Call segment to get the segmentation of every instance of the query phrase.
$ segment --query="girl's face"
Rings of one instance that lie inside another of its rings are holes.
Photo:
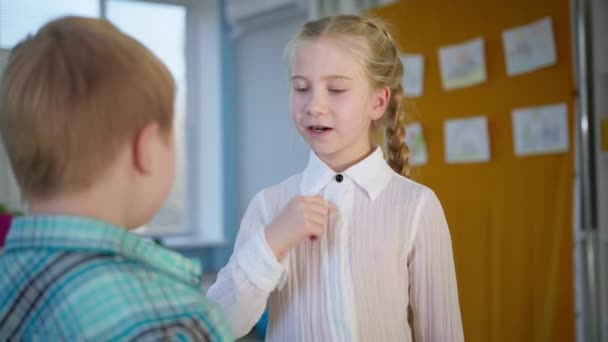
[[[354,52],[353,45],[361,42],[351,39],[340,39],[324,37],[313,40],[305,40],[297,42],[294,50],[291,73],[290,110],[296,127],[301,135],[320,158],[334,169],[347,167],[369,154],[371,150],[369,135],[371,122],[380,118],[384,112],[390,96],[390,88],[374,89],[364,71],[361,58]]]

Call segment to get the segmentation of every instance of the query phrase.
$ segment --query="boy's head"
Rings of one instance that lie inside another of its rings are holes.
[[[115,165],[120,160],[124,164],[121,170],[129,182],[147,186],[136,199],[147,209],[142,211],[140,220],[147,220],[160,206],[166,197],[173,178],[173,139],[172,130],[175,86],[174,81],[168,70],[148,49],[104,20],[73,17],[66,17],[48,23],[33,36],[26,38],[13,49],[0,84],[0,131],[17,180],[25,199],[29,200],[67,196],[85,191],[111,176]]]

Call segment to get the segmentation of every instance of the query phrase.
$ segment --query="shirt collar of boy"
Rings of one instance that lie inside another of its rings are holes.
[[[394,172],[384,159],[382,149],[378,146],[374,152],[364,159],[341,173],[344,176],[351,179],[360,187],[364,190],[370,200],[374,201],[386,187],[394,174]],[[303,173],[301,184],[301,195],[306,196],[312,196],[316,195],[335,178],[336,173],[328,166],[311,150],[308,164]]]
[[[26,216],[14,219],[6,240],[5,253],[22,251],[27,249],[68,251],[90,253],[101,253],[115,255],[118,260],[125,260],[143,264],[178,279],[183,282],[197,286],[201,283],[202,267],[198,261],[189,259],[146,240],[123,228],[93,218],[70,216]]]

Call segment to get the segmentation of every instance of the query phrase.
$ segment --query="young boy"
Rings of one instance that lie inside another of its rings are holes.
[[[200,289],[201,269],[199,264],[144,240],[128,231],[149,222],[168,195],[174,174],[174,146],[172,132],[175,85],[169,71],[149,50],[104,20],[69,17],[51,22],[13,49],[0,85],[0,131],[20,188],[29,207],[28,215],[13,220],[0,262],[0,340],[41,340],[230,340],[229,331],[218,309],[207,301]]]

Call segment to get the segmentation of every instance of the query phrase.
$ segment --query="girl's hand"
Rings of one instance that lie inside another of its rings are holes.
[[[299,196],[291,200],[265,229],[265,235],[267,242],[273,251],[278,260],[282,260],[287,252],[294,248],[298,243],[307,238],[315,239],[320,237],[327,227],[328,219],[330,213],[336,210],[335,206],[318,196],[313,197]]]

